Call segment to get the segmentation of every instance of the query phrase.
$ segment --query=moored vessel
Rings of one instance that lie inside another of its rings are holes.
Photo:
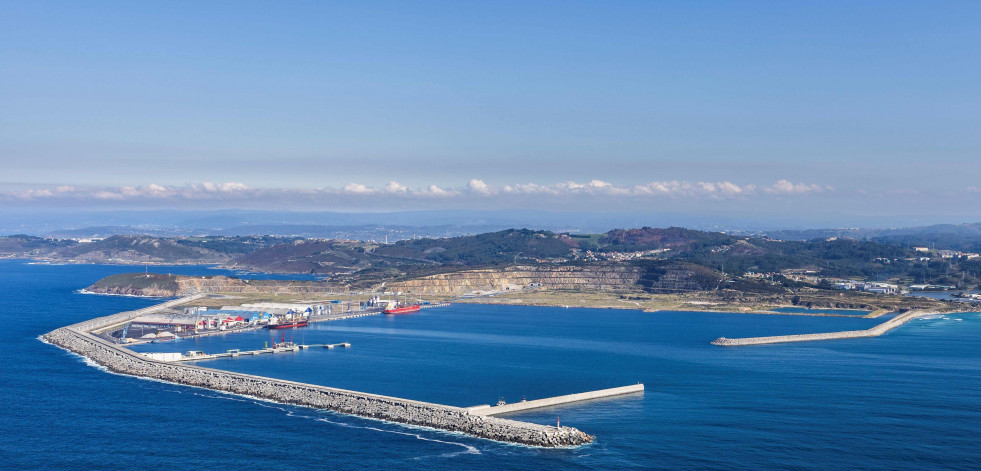
[[[385,314],[405,314],[410,313],[419,312],[421,306],[418,304],[406,305],[408,304],[396,304],[396,305],[388,307],[382,311]]]
[[[295,321],[289,321],[282,323],[272,323],[265,325],[265,329],[282,329],[300,327],[304,327],[308,325],[308,322],[305,320],[299,320]]]

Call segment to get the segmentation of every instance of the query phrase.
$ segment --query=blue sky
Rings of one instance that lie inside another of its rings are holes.
[[[398,2],[5,2],[0,22],[0,154],[6,167],[0,176],[0,205],[7,207],[205,207],[349,210],[539,207],[558,210],[744,211],[762,217],[791,213],[909,214],[911,219],[981,220],[981,52],[981,3],[961,2]]]

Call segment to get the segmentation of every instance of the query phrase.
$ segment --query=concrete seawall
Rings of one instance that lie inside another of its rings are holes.
[[[761,337],[729,339],[724,337],[715,340],[711,344],[722,346],[740,346],[812,341],[846,339],[851,338],[874,337],[879,336],[915,318],[924,316],[938,314],[933,312],[911,311],[897,316],[869,329],[864,330],[846,331],[823,333]]]
[[[463,408],[346,390],[188,365],[154,361],[88,333],[93,329],[101,329],[127,320],[134,313],[121,313],[58,329],[42,336],[47,342],[85,357],[113,372],[238,394],[248,395],[283,403],[305,406],[359,416],[462,433],[475,437],[510,443],[544,447],[576,446],[592,442],[593,437],[571,427],[555,427],[474,414]],[[173,305],[188,301],[184,298],[166,304]],[[162,304],[148,309],[160,309]]]
[[[578,402],[636,393],[642,393],[645,389],[643,384],[636,384],[627,386],[547,398],[513,403],[496,406],[484,405],[470,407],[466,409],[475,414],[489,416],[555,406]]]

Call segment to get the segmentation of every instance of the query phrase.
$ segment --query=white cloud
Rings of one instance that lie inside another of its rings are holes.
[[[739,185],[728,181],[716,182],[659,181],[656,181],[633,187],[632,194],[641,195],[681,196],[687,197],[704,196],[715,198],[728,198],[745,197],[755,194],[758,188],[755,184]]]
[[[678,193],[689,190],[690,184],[674,181],[666,182],[655,182],[634,186],[634,192],[639,194],[656,195],[669,195]]]
[[[409,191],[409,187],[407,187],[395,181],[390,181],[385,187],[385,191],[389,193],[406,193]]]
[[[981,187],[975,186],[968,186],[966,189],[967,192],[976,193],[981,193]]]
[[[317,202],[329,203],[337,201],[358,202],[369,205],[404,200],[410,203],[414,200],[464,198],[476,196],[502,198],[513,201],[520,198],[552,200],[566,198],[570,201],[631,201],[635,203],[658,198],[697,198],[720,199],[759,198],[765,196],[797,197],[834,191],[833,187],[780,180],[768,186],[742,185],[727,181],[715,182],[657,181],[631,186],[621,186],[607,181],[596,179],[585,182],[567,181],[551,184],[528,183],[493,186],[480,179],[472,179],[466,185],[459,187],[444,187],[433,185],[415,187],[392,181],[380,187],[351,182],[341,187],[307,188],[254,188],[239,182],[205,182],[171,186],[155,184],[101,188],[89,188],[64,185],[52,189],[42,188],[12,191],[0,191],[0,199],[19,201],[45,200],[50,201],[62,200],[116,202],[142,202],[219,201],[264,203]],[[971,186],[966,191],[979,192],[978,186]]]
[[[371,194],[377,191],[365,185],[351,182],[345,185],[342,190],[346,193],[355,194],[359,194],[363,195],[366,194]]]
[[[799,183],[795,184],[787,180],[783,179],[776,182],[772,185],[764,189],[765,192],[772,194],[779,194],[783,195],[792,194],[797,194],[820,193],[827,191],[832,191],[835,189],[830,186],[822,186],[815,184],[811,184]]]
[[[468,183],[467,187],[470,192],[477,194],[488,196],[496,193],[496,190],[482,180],[478,179],[473,179]]]
[[[98,191],[93,194],[94,198],[102,200],[122,200],[126,198],[120,193],[110,191]]]
[[[29,200],[39,198],[43,198],[55,196],[51,190],[45,189],[30,189],[28,190],[24,190],[16,193],[15,197],[22,199]]]
[[[198,185],[187,185],[197,190],[198,190],[210,193],[232,193],[250,190],[250,187],[242,183],[236,182],[215,183],[211,182],[204,182]],[[152,184],[145,187],[149,190],[159,191],[166,189],[158,185],[152,185]]]
[[[453,196],[458,193],[454,190],[446,190],[439,187],[435,185],[430,185],[427,189],[418,191],[418,194],[423,195],[429,196],[444,197]]]
[[[556,190],[552,187],[540,185],[533,183],[526,183],[528,184],[505,185],[503,190],[507,193],[514,194],[554,194]]]

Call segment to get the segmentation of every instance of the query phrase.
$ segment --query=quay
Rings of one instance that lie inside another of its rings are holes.
[[[862,330],[821,333],[777,336],[742,338],[729,339],[722,336],[710,343],[720,346],[740,346],[798,342],[870,337],[880,336],[893,329],[915,318],[939,314],[935,312],[917,311],[909,311],[886,321],[869,329]]]
[[[307,321],[309,324],[342,320],[356,318],[378,315],[382,314],[382,310],[369,308],[361,311],[346,311],[336,314],[319,315],[309,317]],[[258,330],[262,330],[265,326],[261,324],[252,326],[242,326],[224,330],[219,330],[188,333],[183,333],[180,338],[185,339],[199,338],[224,335]],[[131,339],[127,339],[125,345],[130,346],[153,343],[153,340]],[[92,332],[102,334],[121,327],[125,323],[115,324]],[[140,310],[131,312],[128,320],[136,319],[140,315],[149,313],[153,311]],[[193,297],[199,299],[207,295],[200,294]],[[152,306],[149,309],[156,307]]]
[[[490,416],[541,408],[557,406],[572,403],[636,393],[644,393],[644,384],[639,384],[620,387],[554,397],[541,399],[493,406],[483,405],[468,407],[467,410],[474,414],[486,416]]]
[[[357,318],[382,314],[382,309],[367,309],[363,311],[346,311],[346,313],[335,314],[324,316],[312,317],[308,322],[312,323],[319,322],[323,322]]]
[[[236,358],[243,355],[254,356],[265,354],[273,354],[297,352],[304,349],[321,348],[325,349],[346,348],[350,348],[351,343],[343,342],[345,343],[278,346],[254,350],[247,350],[231,349],[223,353],[207,354],[200,351],[189,351],[184,354],[176,353],[165,353],[153,352],[141,353],[151,360],[170,362],[175,361],[196,361],[226,358]]]
[[[441,307],[447,307],[451,305],[451,303],[447,302],[444,302],[440,303],[426,304],[420,305],[420,309],[425,309]]]
[[[152,312],[199,299],[201,294],[138,310],[97,318],[57,329],[42,336],[43,341],[84,357],[112,372],[231,393],[251,396],[282,403],[328,410],[340,413],[461,433],[480,438],[509,443],[541,447],[565,447],[583,445],[593,441],[593,437],[573,427],[543,425],[474,413],[464,408],[341,389],[202,367],[179,362],[154,360],[93,334],[123,325],[136,315]]]

